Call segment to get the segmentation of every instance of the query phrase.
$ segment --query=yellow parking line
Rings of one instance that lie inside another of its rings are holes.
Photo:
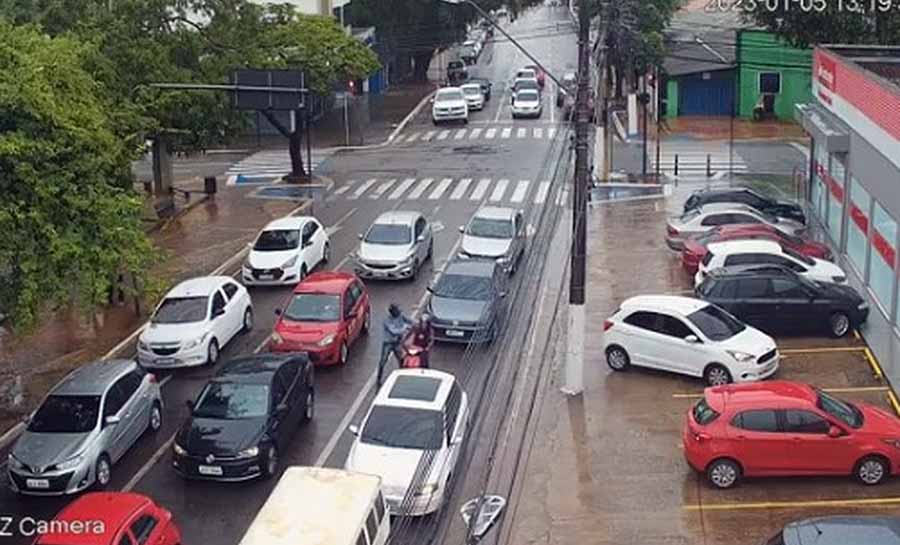
[[[785,501],[781,502],[757,502],[735,503],[717,503],[698,505],[684,505],[683,509],[689,511],[711,511],[716,510],[720,511],[750,509],[776,509],[799,508],[835,507],[870,506],[887,506],[900,504],[900,497],[888,497],[886,498],[860,498],[840,500]]]
[[[858,331],[854,329],[853,332],[854,338],[857,340],[861,340],[861,337]]]
[[[894,394],[888,386],[868,386],[866,387],[849,387],[823,388],[822,390],[829,393],[849,393],[872,392],[882,392],[887,391]],[[676,399],[681,398],[699,398],[704,395],[701,393],[675,393],[671,396]]]
[[[845,352],[858,352],[867,350],[867,347],[817,347],[813,348],[787,349],[780,350],[780,354],[793,354],[816,353]]]
[[[880,379],[883,378],[883,373],[879,365],[875,359],[871,351],[868,347],[864,347],[864,354],[876,378]]]

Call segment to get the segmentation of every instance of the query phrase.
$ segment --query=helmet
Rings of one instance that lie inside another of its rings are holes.
[[[430,326],[431,322],[431,318],[430,314],[426,313],[423,313],[419,318],[419,325],[423,327],[425,327]]]
[[[400,307],[396,304],[391,304],[389,305],[388,310],[390,316],[395,318],[400,317],[402,313]]]

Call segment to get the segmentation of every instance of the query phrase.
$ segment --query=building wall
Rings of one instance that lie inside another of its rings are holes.
[[[667,82],[667,88],[666,117],[670,118],[674,118],[678,117],[679,91],[678,79],[671,78]]]
[[[750,118],[759,99],[759,74],[766,72],[773,72],[781,74],[781,91],[775,98],[775,114],[780,119],[793,119],[795,104],[810,102],[811,96],[812,50],[795,48],[785,44],[767,31],[745,30],[738,33],[738,48],[737,59],[739,66],[739,117]]]
[[[255,3],[260,4],[290,4],[296,6],[301,13],[313,15],[332,15],[332,0],[251,0]]]

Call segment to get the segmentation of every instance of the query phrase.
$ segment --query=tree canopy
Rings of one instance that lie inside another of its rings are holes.
[[[847,0],[841,3],[818,0],[812,2],[813,10],[787,9],[779,3],[776,9],[772,9],[765,3],[754,4],[756,9],[745,13],[745,19],[749,22],[759,25],[775,33],[793,45],[803,47],[824,43],[845,44],[864,44],[895,45],[900,43],[900,11],[895,9],[883,11],[871,8],[882,6],[881,2]],[[819,10],[818,5],[825,9]]]

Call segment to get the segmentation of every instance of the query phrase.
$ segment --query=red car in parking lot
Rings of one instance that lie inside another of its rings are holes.
[[[276,310],[278,317],[269,344],[269,350],[273,352],[286,352],[303,351],[308,353],[311,361],[317,365],[343,365],[348,361],[350,345],[361,335],[369,331],[370,319],[369,295],[364,285],[356,275],[343,272],[317,272],[308,276],[296,286],[285,308]]]
[[[682,265],[685,271],[692,275],[696,274],[700,262],[707,252],[707,244],[732,240],[754,239],[775,241],[785,247],[807,256],[831,261],[834,257],[827,245],[817,241],[785,233],[771,226],[763,224],[735,224],[720,226],[710,231],[685,240],[681,255]]]
[[[40,534],[34,541],[36,545],[180,545],[181,534],[169,511],[156,504],[148,497],[134,493],[110,492],[96,492],[82,495],[67,506],[47,525],[46,532],[36,525],[33,529]]]
[[[768,381],[706,388],[703,397],[686,415],[682,436],[685,457],[691,467],[704,474],[715,488],[731,488],[744,477],[772,476],[852,475],[866,485],[880,484],[889,476],[900,472],[900,419],[887,411],[868,404],[847,402],[806,384],[786,381]]]

